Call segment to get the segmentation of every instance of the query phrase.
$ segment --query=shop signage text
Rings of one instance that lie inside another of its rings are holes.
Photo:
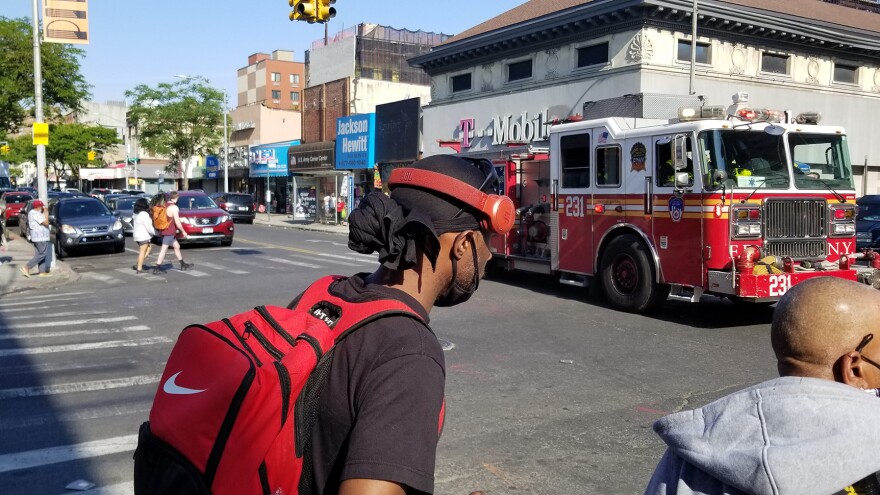
[[[459,124],[461,148],[468,148],[472,146],[472,140],[476,138],[492,137],[492,145],[501,145],[512,142],[523,142],[544,141],[548,139],[548,132],[547,125],[549,121],[549,109],[545,109],[531,116],[527,111],[515,116],[512,114],[496,115],[485,129],[477,129],[475,118],[465,118],[460,120]]]
[[[337,120],[336,155],[336,168],[344,170],[370,168],[375,164],[375,114],[361,115],[342,117]]]

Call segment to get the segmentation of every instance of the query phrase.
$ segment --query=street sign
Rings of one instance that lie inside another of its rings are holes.
[[[89,44],[88,23],[88,0],[44,0],[44,13],[42,21],[43,29],[43,42],[73,44]]]

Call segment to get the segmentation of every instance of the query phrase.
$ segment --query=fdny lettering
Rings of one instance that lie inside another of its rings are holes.
[[[840,256],[854,253],[853,242],[841,241],[836,242],[832,242],[828,244],[829,250],[829,254],[833,255],[836,257]]]
[[[565,206],[564,210],[565,216],[572,217],[585,217],[584,206],[584,200],[583,196],[565,196]]]

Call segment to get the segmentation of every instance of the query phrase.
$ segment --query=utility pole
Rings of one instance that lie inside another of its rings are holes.
[[[229,190],[228,162],[229,158],[228,138],[227,115],[227,92],[224,88],[223,118],[224,120],[224,192],[228,194]]]
[[[35,125],[44,123],[43,106],[40,43],[39,16],[38,0],[33,0],[33,42],[35,105]],[[46,146],[39,143],[36,147],[37,182],[38,196],[42,201],[47,202],[48,197],[47,192],[46,163]]]

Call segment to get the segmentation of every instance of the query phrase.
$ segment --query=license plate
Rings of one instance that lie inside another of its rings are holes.
[[[239,209],[237,210],[242,211],[247,211],[248,209],[247,207],[241,206],[237,208]]]
[[[210,234],[214,232],[214,229],[209,227],[210,228],[202,228],[202,233],[205,234]]]

